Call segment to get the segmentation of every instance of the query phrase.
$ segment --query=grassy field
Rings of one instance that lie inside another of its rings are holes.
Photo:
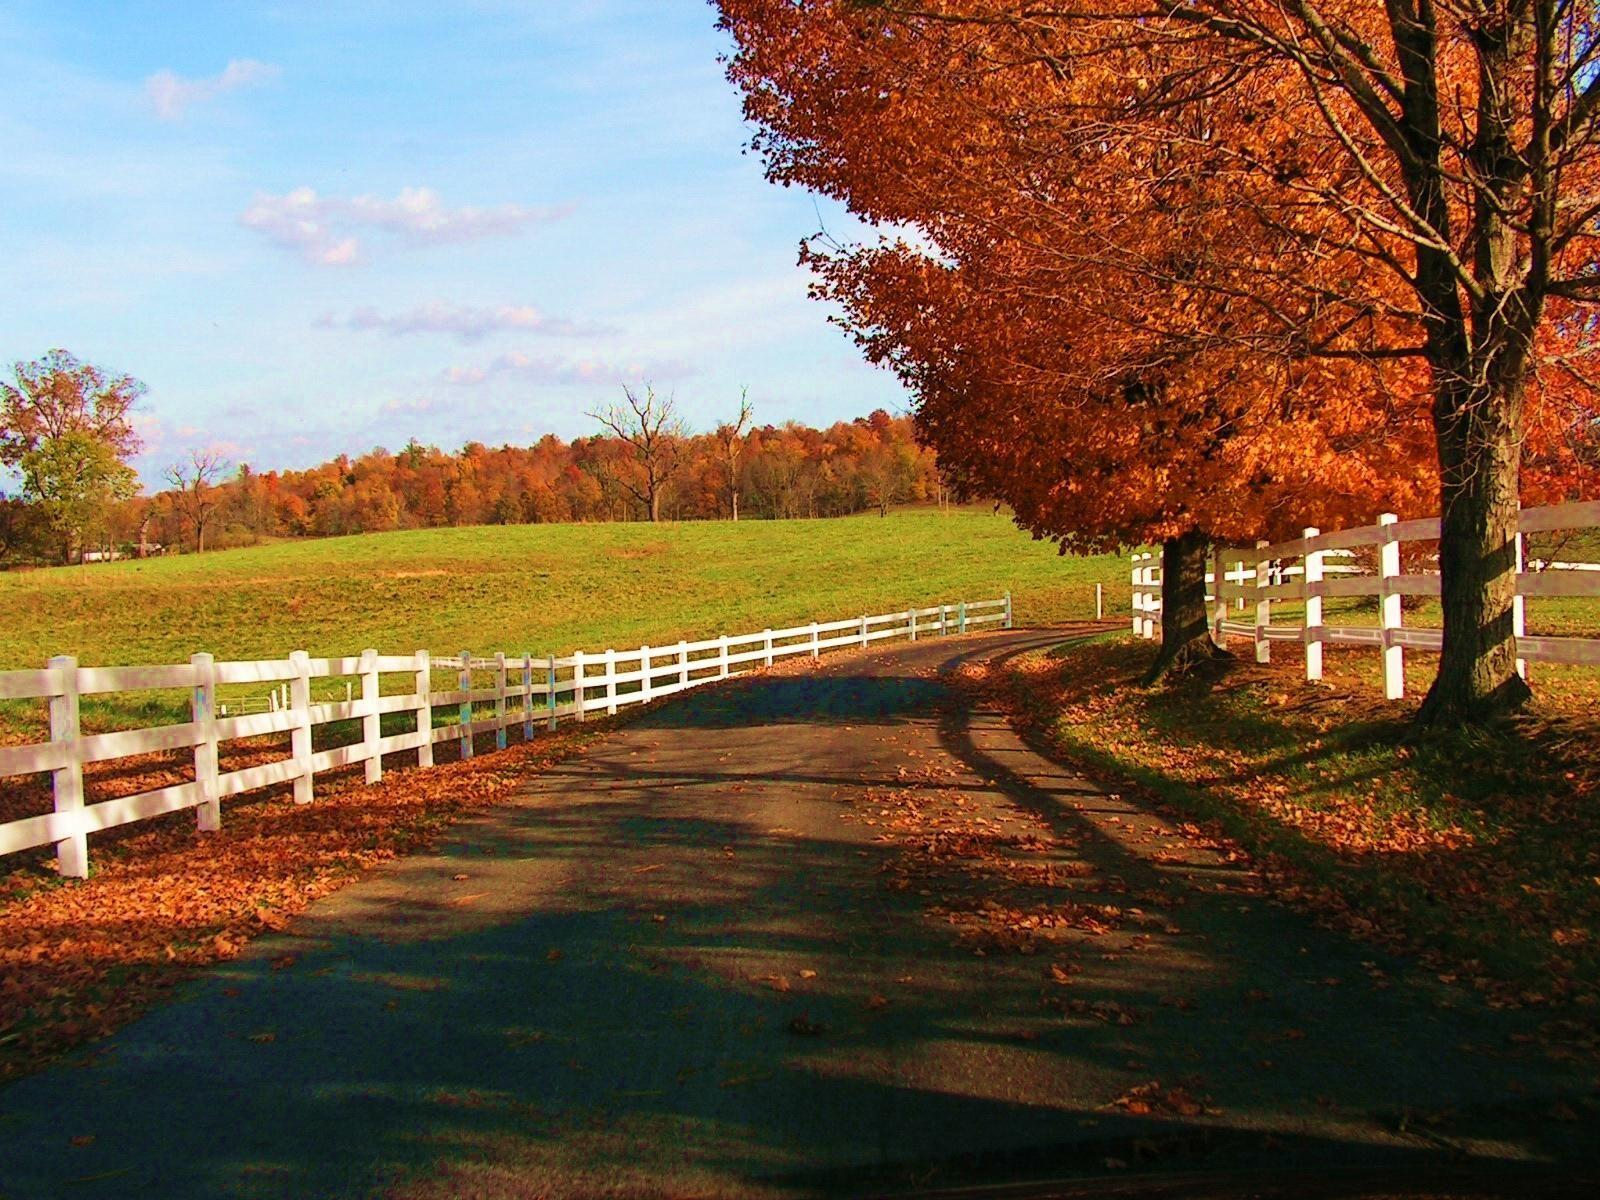
[[[815,521],[509,526],[439,529],[284,543],[204,555],[0,574],[0,669],[39,666],[51,655],[73,654],[85,665],[177,663],[202,650],[224,659],[281,658],[298,648],[318,656],[358,654],[361,650],[541,654],[653,645],[956,600],[989,599],[1011,590],[1018,623],[1093,616],[1093,583],[1105,582],[1111,611],[1127,611],[1126,567],[1123,558],[1064,558],[986,510],[958,509]],[[183,697],[154,694],[88,703],[83,718],[89,728],[123,727],[159,718]],[[0,706],[0,741],[32,738],[42,717],[34,706]]]

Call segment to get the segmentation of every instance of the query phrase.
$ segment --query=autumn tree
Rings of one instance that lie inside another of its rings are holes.
[[[104,519],[110,505],[137,492],[137,479],[127,460],[141,446],[130,417],[146,386],[127,375],[112,375],[57,348],[39,360],[14,364],[14,382],[0,382],[0,462],[20,472],[25,499],[40,505],[61,540],[63,561],[70,561],[87,536]]]
[[[1444,530],[1445,650],[1423,719],[1466,720],[1519,700],[1510,644],[1510,547],[1541,310],[1553,296],[1582,302],[1600,282],[1584,273],[1592,254],[1593,42],[1587,17],[1568,5],[1425,6],[1338,0],[1088,3],[1067,8],[987,1],[722,0],[724,21],[740,45],[732,65],[774,176],[835,193],[874,219],[915,223],[942,260],[960,262],[972,244],[1008,242],[1040,274],[1012,273],[1014,297],[1050,291],[1071,313],[1088,305],[1113,333],[1077,347],[1108,382],[1159,397],[1168,425],[1204,424],[1209,387],[1175,389],[1154,365],[1210,359],[1215,367],[1271,378],[1310,361],[1415,364],[1425,372]]]
[[[192,532],[196,553],[203,553],[205,546],[205,534],[217,512],[223,498],[217,487],[230,464],[215,450],[192,450],[184,461],[172,464],[164,471],[164,477],[172,487],[172,502]]]
[[[620,485],[641,504],[651,522],[659,522],[662,493],[683,467],[682,443],[687,430],[677,414],[673,397],[658,397],[651,386],[646,385],[641,393],[624,385],[625,405],[614,405],[590,415],[628,448],[627,462],[630,469],[620,472],[617,479]]]
[[[747,113],[762,124],[757,142],[775,179],[824,189],[870,220],[916,227],[920,241],[851,247],[821,239],[802,254],[872,360],[894,367],[917,398],[917,429],[939,452],[941,469],[964,494],[1002,497],[1023,526],[1069,550],[1091,551],[1150,540],[1162,542],[1167,593],[1162,642],[1151,677],[1212,654],[1204,605],[1206,553],[1211,538],[1289,536],[1304,522],[1370,513],[1368,503],[1416,513],[1421,499],[1404,481],[1432,479],[1414,468],[1420,444],[1417,388],[1383,358],[1304,365],[1280,357],[1265,371],[1248,369],[1246,354],[1275,330],[1243,304],[1230,305],[1185,281],[1205,272],[1204,246],[1228,233],[1213,196],[1225,186],[1202,157],[1167,150],[1162,188],[1121,192],[1126,156],[1060,142],[1049,129],[1036,135],[1024,115],[1061,98],[1047,63],[1025,75],[1001,73],[967,45],[965,28],[937,24],[917,38],[872,37],[851,6],[729,2],[723,6],[741,49],[730,71],[747,93]],[[1083,265],[1123,225],[1139,230],[1146,260],[1166,263],[1175,278],[1159,290]],[[1352,269],[1341,261],[1301,264],[1308,274]],[[1335,340],[1342,314],[1327,314],[1317,334]],[[1116,210],[1094,199],[1117,193]]]
[[[729,505],[730,519],[736,523],[739,518],[740,465],[746,435],[753,417],[753,409],[748,398],[748,388],[741,388],[739,410],[734,421],[720,423],[714,433],[721,452],[721,461],[725,474]]]

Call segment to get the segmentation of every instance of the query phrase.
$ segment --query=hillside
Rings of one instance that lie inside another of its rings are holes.
[[[203,649],[223,658],[278,657],[297,647],[319,654],[348,654],[362,649],[542,653],[670,641],[927,603],[994,597],[1011,590],[1019,623],[1092,615],[1094,582],[1107,583],[1107,602],[1127,609],[1125,559],[1059,557],[1051,544],[1034,542],[1003,517],[969,509],[816,520],[625,524],[477,526],[294,541],[194,556],[0,574],[0,669],[39,665],[52,654],[73,654],[86,664],[178,662]]]

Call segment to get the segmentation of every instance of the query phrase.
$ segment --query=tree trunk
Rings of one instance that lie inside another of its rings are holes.
[[[660,519],[660,495],[658,490],[652,488],[649,494],[649,518],[652,523],[658,523]]]
[[[1435,423],[1441,462],[1441,537],[1439,547],[1443,642],[1438,671],[1416,718],[1422,726],[1447,726],[1481,722],[1519,707],[1532,693],[1515,670],[1516,648],[1513,626],[1519,498],[1521,386],[1449,390],[1436,406]]]
[[[1206,576],[1209,539],[1204,532],[1193,530],[1162,542],[1162,583],[1161,644],[1156,657],[1140,682],[1147,686],[1166,678],[1182,675],[1203,664],[1232,657],[1211,640],[1206,599]]]
[[[1472,275],[1481,290],[1465,303],[1453,263],[1439,246],[1418,245],[1415,286],[1427,321],[1427,357],[1433,378],[1433,416],[1440,470],[1440,562],[1443,641],[1438,672],[1417,716],[1421,726],[1453,726],[1479,722],[1521,705],[1531,693],[1516,671],[1513,619],[1523,403],[1542,306],[1542,280],[1548,278],[1550,231],[1539,227],[1555,214],[1537,210],[1532,231],[1522,227],[1512,198],[1528,184],[1520,144],[1525,91],[1519,80],[1526,70],[1536,15],[1532,5],[1474,31],[1481,62],[1476,135],[1469,153],[1475,186],[1467,216]],[[1434,70],[1438,62],[1432,26],[1413,19],[1396,35],[1409,77],[1426,85],[1408,89],[1407,120],[1412,148],[1408,185],[1412,202],[1446,244],[1454,240]]]
[[[737,490],[731,492],[731,520],[736,523],[739,519],[739,494]]]

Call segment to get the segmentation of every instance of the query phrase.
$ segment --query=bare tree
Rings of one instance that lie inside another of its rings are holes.
[[[753,407],[748,399],[748,387],[742,387],[738,414],[735,422],[718,424],[715,435],[721,448],[723,464],[727,477],[730,506],[731,520],[737,522],[739,518],[740,472],[740,461],[744,445],[744,441],[753,417]]]
[[[228,461],[213,450],[194,450],[186,460],[169,466],[163,475],[174,488],[173,504],[194,531],[197,554],[204,551],[204,535],[222,498],[215,487],[229,467]]]
[[[618,476],[618,482],[646,509],[652,522],[659,522],[661,497],[664,489],[684,466],[682,443],[687,430],[676,412],[674,397],[659,398],[648,383],[641,394],[624,385],[625,406],[614,404],[602,411],[588,414],[630,448],[633,470]]]

